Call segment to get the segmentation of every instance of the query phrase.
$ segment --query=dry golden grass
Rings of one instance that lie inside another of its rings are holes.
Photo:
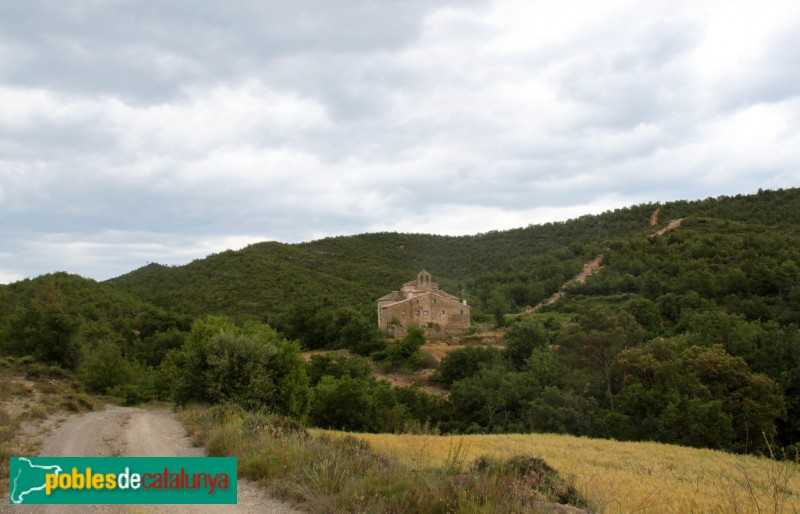
[[[398,458],[413,467],[440,466],[455,452],[464,452],[467,462],[481,455],[504,457],[521,454],[541,456],[564,476],[572,477],[579,491],[601,512],[616,513],[682,513],[777,512],[788,513],[800,511],[800,465],[790,462],[776,462],[769,459],[652,443],[621,442],[544,434],[447,436],[372,434],[350,434],[368,441],[377,452]]]

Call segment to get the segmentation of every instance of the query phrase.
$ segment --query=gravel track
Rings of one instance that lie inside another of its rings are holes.
[[[204,456],[203,450],[192,446],[183,428],[169,410],[147,410],[136,408],[114,406],[102,411],[92,412],[68,419],[45,440],[39,455],[44,456]],[[0,513],[68,513],[134,513],[138,514],[151,513],[243,513],[303,514],[290,505],[270,497],[254,483],[239,478],[237,491],[239,504],[235,505],[71,505],[10,506],[7,491],[0,506]]]

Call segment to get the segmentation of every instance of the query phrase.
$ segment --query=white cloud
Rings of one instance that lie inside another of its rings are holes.
[[[272,239],[267,235],[225,235],[206,237],[196,237],[192,235],[114,231],[110,230],[92,234],[78,233],[49,233],[38,236],[36,240],[24,242],[20,245],[20,254],[42,267],[40,273],[66,271],[101,280],[120,275],[120,266],[128,266],[124,270],[129,271],[152,262],[164,264],[183,264],[192,260],[230,249],[239,249],[254,243]],[[12,270],[0,270],[0,284],[5,276],[11,281],[23,278],[22,272]],[[57,254],[59,258],[58,266],[48,266],[47,256]],[[4,260],[0,255],[0,263]]]
[[[202,155],[208,147],[216,147],[261,139],[265,136],[280,139],[283,133],[301,132],[308,130],[323,130],[331,128],[324,107],[312,99],[304,99],[293,93],[274,91],[255,80],[240,84],[229,84],[217,85],[211,88],[190,88],[179,102],[149,106],[128,105],[116,99],[110,100],[107,109],[108,122],[126,150],[133,152],[139,151],[158,152],[181,155]]]
[[[0,23],[0,214],[12,221],[0,228],[0,266],[9,277],[66,268],[100,278],[121,273],[150,260],[174,263],[263,237],[299,242],[316,236],[390,229],[455,234],[501,229],[592,213],[637,202],[709,196],[796,185],[800,180],[800,74],[797,70],[800,4],[788,0],[637,2],[633,0],[542,2],[499,0],[492,2],[374,4],[366,10],[344,10],[327,2],[310,11],[300,4],[253,4],[143,7],[128,3],[97,3],[53,9],[46,22],[26,3],[17,4]]]

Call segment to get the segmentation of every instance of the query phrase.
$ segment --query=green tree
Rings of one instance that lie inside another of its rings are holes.
[[[19,309],[11,319],[9,325],[9,338],[12,344],[7,345],[7,350],[14,354],[23,355],[31,355],[36,359],[44,362],[56,364],[66,368],[75,369],[80,359],[80,347],[78,341],[80,322],[58,308],[42,306],[32,302],[25,308]]]
[[[498,289],[494,289],[486,302],[486,309],[494,318],[496,327],[501,328],[506,325],[505,314],[510,311],[511,305],[509,301],[503,293]]]
[[[600,307],[590,307],[578,318],[578,324],[572,327],[562,339],[561,347],[573,363],[600,374],[606,397],[613,410],[614,394],[613,387],[612,366],[616,357],[620,352],[641,342],[645,332],[628,312],[622,311],[616,313],[606,308]]]
[[[78,376],[89,392],[106,394],[111,388],[125,384],[131,381],[132,375],[132,368],[130,364],[123,356],[119,344],[108,340],[100,340],[88,354],[79,372]]]
[[[663,442],[740,451],[766,451],[765,436],[770,443],[777,432],[776,421],[785,415],[785,405],[778,384],[764,375],[753,373],[742,358],[729,355],[720,344],[707,347],[691,346],[683,339],[658,339],[642,347],[627,350],[619,355],[614,366],[625,385],[616,397],[615,410],[627,416],[626,430],[620,436],[632,439],[654,438]]]
[[[549,343],[549,338],[546,329],[537,321],[529,317],[514,323],[507,329],[505,335],[506,347],[504,354],[514,369],[520,370],[524,367],[527,360],[535,350],[545,348]]]
[[[347,376],[357,379],[372,377],[372,368],[368,359],[359,356],[351,357],[347,355],[347,352],[340,351],[321,355],[313,355],[310,359],[308,367],[308,374],[312,385],[319,383],[324,376],[330,376],[334,378],[340,378]]]
[[[405,409],[398,403],[391,385],[385,381],[378,382],[371,378],[354,378],[347,376],[336,378],[328,375],[323,377],[314,389],[314,397],[309,416],[310,423],[319,427],[351,431],[379,432],[396,430],[402,427]]]
[[[248,408],[266,408],[288,416],[303,418],[308,412],[310,397],[310,389],[305,365],[297,344],[283,339],[269,326],[250,322],[239,327],[226,318],[210,317],[194,323],[190,334],[183,346],[181,359],[183,368],[175,389],[175,400],[180,404],[194,401],[208,403],[234,402]]]
[[[646,330],[646,338],[652,338],[659,334],[661,329],[661,314],[656,304],[652,301],[646,298],[637,298],[629,302],[624,306],[624,310],[632,315],[638,324]]]
[[[407,330],[407,334],[400,340],[388,345],[384,351],[378,356],[385,358],[392,366],[402,366],[411,369],[418,369],[424,365],[426,360],[425,355],[419,350],[426,341],[424,330],[414,326],[410,326]]]
[[[453,408],[453,424],[459,431],[472,432],[503,432],[524,430],[528,404],[538,396],[539,388],[527,373],[507,373],[502,368],[484,368],[473,376],[452,383],[450,397]]]
[[[448,352],[439,364],[438,369],[433,378],[436,382],[449,386],[456,381],[473,376],[483,369],[503,366],[503,360],[501,351],[494,347],[483,347],[468,345],[464,348]]]

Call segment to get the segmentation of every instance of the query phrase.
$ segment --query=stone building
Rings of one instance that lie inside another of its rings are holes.
[[[378,316],[378,324],[380,329],[396,337],[402,336],[409,325],[425,328],[430,336],[437,333],[448,334],[466,333],[470,326],[470,309],[465,300],[461,301],[456,297],[441,290],[437,283],[432,282],[430,273],[424,270],[418,274],[417,279],[403,284],[399,291],[394,291],[377,300]]]

